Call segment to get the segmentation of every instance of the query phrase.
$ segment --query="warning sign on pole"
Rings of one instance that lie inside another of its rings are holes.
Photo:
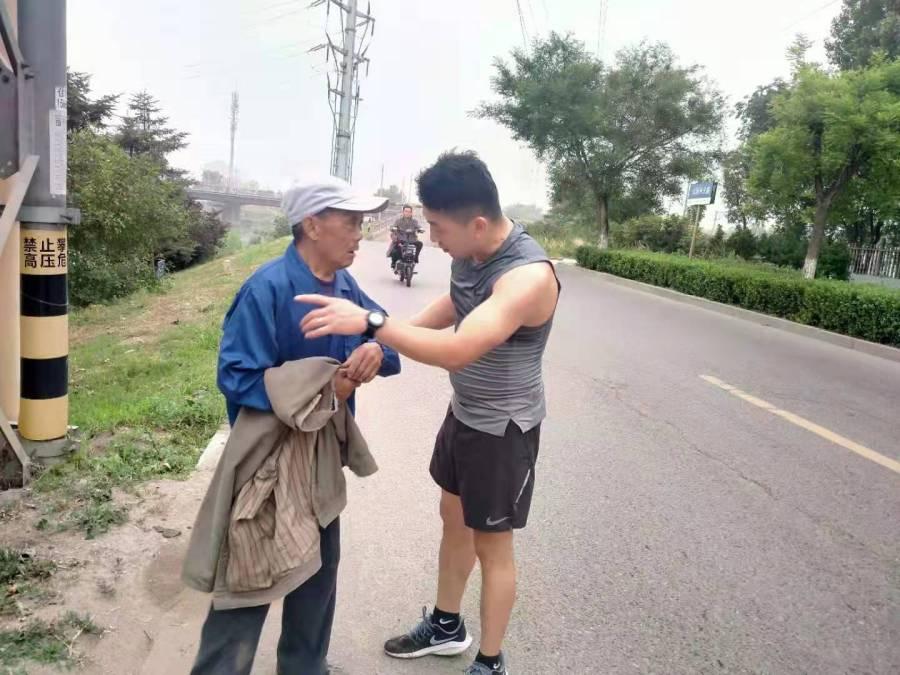
[[[48,165],[50,194],[54,196],[66,196],[67,140],[67,114],[65,108],[61,110],[56,109],[49,112],[49,160]]]

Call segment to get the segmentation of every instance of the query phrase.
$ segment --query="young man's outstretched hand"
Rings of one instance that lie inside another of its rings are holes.
[[[306,304],[317,305],[319,309],[311,310],[301,321],[300,327],[306,338],[312,339],[330,335],[361,335],[366,331],[368,311],[348,300],[313,294],[295,296],[295,301]]]

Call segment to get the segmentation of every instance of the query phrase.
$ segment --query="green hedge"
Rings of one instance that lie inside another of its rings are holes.
[[[726,263],[694,260],[679,256],[632,251],[604,250],[588,246],[577,249],[576,259],[582,267],[675,290],[697,296],[879,343],[900,347],[900,292],[878,287],[823,280],[808,281],[795,274],[765,269],[753,269],[750,265],[733,266]]]

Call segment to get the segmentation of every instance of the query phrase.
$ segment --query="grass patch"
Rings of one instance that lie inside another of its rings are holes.
[[[35,619],[18,628],[0,631],[0,665],[11,667],[20,666],[29,661],[47,665],[70,665],[74,659],[74,645],[80,636],[85,634],[100,635],[102,631],[89,616],[70,611],[52,622]]]
[[[50,598],[52,593],[40,586],[40,582],[48,580],[56,570],[56,566],[52,561],[37,559],[27,552],[6,548],[0,548],[0,616],[17,616],[20,612],[20,599],[41,600]]]
[[[0,585],[8,585],[19,581],[37,579],[48,579],[57,568],[52,561],[37,559],[26,552],[13,549],[0,548]]]
[[[45,516],[36,524],[39,529],[78,528],[92,538],[127,520],[127,509],[115,503],[114,489],[131,490],[140,483],[157,478],[184,478],[190,473],[203,446],[225,418],[224,401],[216,386],[216,363],[222,318],[239,286],[257,265],[281,254],[288,240],[278,240],[242,250],[231,257],[227,270],[223,258],[170,276],[165,293],[140,292],[109,306],[95,306],[74,312],[72,320],[77,336],[70,353],[70,386],[71,422],[80,428],[83,440],[70,461],[44,472],[34,483],[35,492],[46,501]]]
[[[592,241],[597,238],[587,233],[572,231],[562,228],[536,224],[528,227],[527,231],[542,247],[550,258],[556,259],[567,258],[574,258],[579,247],[584,245],[588,241]]]

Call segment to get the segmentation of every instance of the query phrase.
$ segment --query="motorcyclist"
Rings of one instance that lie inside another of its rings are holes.
[[[401,245],[406,242],[411,242],[415,245],[416,251],[415,263],[419,264],[419,257],[424,243],[418,240],[417,233],[425,231],[419,225],[417,220],[413,216],[413,208],[409,205],[404,205],[402,212],[402,217],[397,219],[391,229],[392,245],[390,249],[391,265],[394,269],[401,256],[402,252]]]

